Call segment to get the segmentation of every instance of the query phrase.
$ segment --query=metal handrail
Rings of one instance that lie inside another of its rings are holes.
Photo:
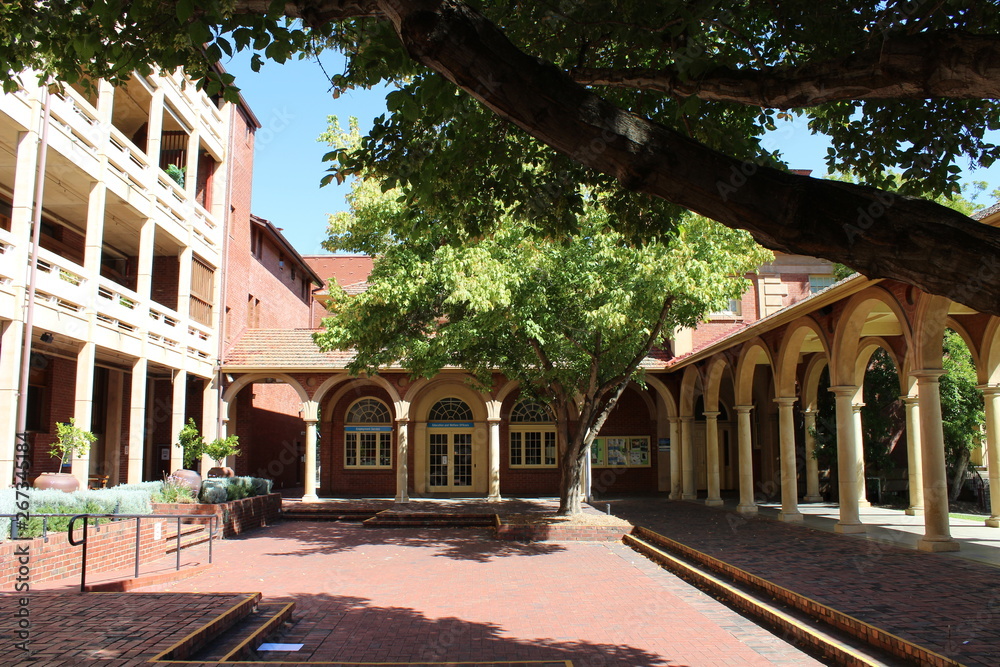
[[[51,517],[71,517],[67,529],[67,540],[71,546],[82,546],[81,581],[81,593],[86,591],[87,544],[89,520],[104,518],[114,521],[135,519],[136,523],[135,539],[134,578],[139,578],[141,537],[141,519],[177,519],[176,538],[176,570],[180,570],[180,556],[183,546],[181,542],[181,520],[186,518],[209,519],[208,562],[212,564],[213,554],[213,541],[217,532],[219,517],[214,514],[181,514],[175,515],[153,514],[33,514],[30,516],[43,518],[43,538],[47,540],[47,519]],[[11,539],[18,539],[16,515],[8,514],[0,514],[0,518],[11,518]],[[75,525],[78,519],[83,519],[82,538],[78,541],[74,539]],[[94,524],[99,533],[100,524]]]

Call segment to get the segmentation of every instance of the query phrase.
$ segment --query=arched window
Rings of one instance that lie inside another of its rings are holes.
[[[509,429],[510,433],[510,467],[555,467],[557,462],[556,431],[553,417],[547,406],[535,400],[525,399],[516,404],[511,412]]]
[[[392,464],[392,428],[390,411],[384,403],[375,399],[367,398],[356,401],[349,407],[345,421],[345,468],[390,468]]]
[[[474,420],[473,414],[471,408],[463,401],[457,398],[443,398],[432,406],[427,417],[429,422],[448,421],[457,421],[470,422]]]

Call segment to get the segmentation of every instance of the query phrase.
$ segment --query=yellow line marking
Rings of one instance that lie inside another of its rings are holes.
[[[240,652],[258,637],[260,633],[266,629],[270,632],[274,630],[269,626],[275,619],[279,618],[286,612],[295,606],[295,602],[288,602],[279,611],[275,613],[259,628],[222,658],[220,662],[229,662],[232,657]]]
[[[150,662],[176,662],[174,661],[163,661],[164,656],[168,655],[186,642],[205,630],[207,628],[223,619],[237,610],[251,600],[257,599],[258,600],[262,597],[262,593],[241,593],[246,597],[212,620],[196,629],[180,640],[176,642],[167,649],[154,657]]]

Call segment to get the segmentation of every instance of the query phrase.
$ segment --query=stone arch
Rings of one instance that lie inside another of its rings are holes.
[[[666,411],[666,416],[670,417],[674,417],[678,416],[678,408],[675,397],[668,387],[659,379],[648,375],[644,380],[650,387],[652,387],[660,399],[662,405]]]
[[[832,385],[853,385],[856,378],[856,364],[861,339],[870,336],[903,335],[908,357],[913,349],[910,323],[899,303],[891,293],[879,286],[870,286],[851,297],[844,310],[840,314],[833,340],[830,371]]]
[[[298,381],[291,376],[283,373],[272,373],[262,372],[242,375],[235,380],[225,391],[223,395],[223,402],[227,407],[241,390],[250,384],[259,380],[268,379],[273,379],[278,380],[292,387],[304,405],[310,401],[308,394]]]
[[[830,349],[825,333],[817,321],[810,316],[805,316],[789,324],[785,330],[777,356],[776,383],[776,393],[782,397],[792,397],[797,395],[796,388],[797,371],[802,352],[814,352],[821,353],[828,359],[830,355]],[[818,347],[820,349],[805,349]]]
[[[346,373],[340,373],[326,379],[314,393],[314,401],[318,404],[322,404],[326,399],[326,394],[339,384],[344,383],[358,382],[377,386],[385,390],[392,401],[395,414],[399,417],[403,416],[405,411],[401,409],[402,400],[394,386],[383,377],[378,375],[357,377]],[[346,386],[337,391],[344,390]]]
[[[775,367],[771,351],[763,340],[758,337],[746,342],[740,352],[735,379],[736,385],[736,400],[738,405],[752,405],[754,372],[757,365],[765,363],[769,366],[773,373]]]
[[[727,358],[721,354],[717,354],[710,358],[707,362],[704,368],[704,375],[706,379],[704,395],[704,403],[706,411],[717,411],[719,408],[719,401],[723,377],[730,364]]]
[[[975,344],[975,341],[964,326],[952,317],[947,318],[945,328],[954,330],[963,340],[971,353],[972,361],[976,369],[977,381],[981,384],[985,384],[989,376],[982,357],[980,346]]]
[[[801,404],[803,409],[816,410],[818,399],[820,377],[823,371],[829,364],[827,357],[822,355],[814,355],[807,365],[803,375],[802,392],[802,399]]]
[[[389,396],[389,407],[394,420],[401,418],[399,407],[401,403],[396,392],[392,391],[392,386],[387,382],[378,382],[373,378],[366,377],[358,378],[348,378],[348,380],[337,383],[331,383],[328,387],[326,382],[321,386],[322,394],[317,390],[316,401],[318,405],[335,406],[348,392],[361,390],[357,395],[358,400],[369,396],[364,392],[364,388],[373,387],[383,389]],[[324,417],[324,421],[342,421],[343,414],[338,417],[332,414]],[[343,374],[335,377],[342,378]]]
[[[907,390],[907,385],[904,362],[898,356],[890,344],[883,338],[879,336],[869,336],[860,340],[858,344],[858,351],[856,359],[854,380],[852,384],[859,387],[863,386],[865,375],[872,356],[877,349],[881,348],[888,354],[895,366],[899,379],[901,392],[905,394]]]
[[[981,353],[983,382],[990,384],[1000,384],[1000,317],[991,317],[984,333]]]
[[[689,365],[684,370],[681,382],[680,397],[680,417],[687,417],[693,416],[694,405],[695,401],[695,395],[702,386],[702,379],[698,368],[694,365]]]

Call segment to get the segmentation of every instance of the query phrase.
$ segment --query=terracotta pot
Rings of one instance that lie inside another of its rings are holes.
[[[208,478],[215,478],[234,477],[235,473],[232,468],[226,467],[212,467],[208,472]]]
[[[72,474],[66,473],[54,473],[46,472],[41,474],[33,481],[33,487],[40,489],[54,489],[66,492],[72,492],[78,490],[80,487],[79,481]]]
[[[197,497],[201,489],[202,479],[200,474],[192,470],[180,469],[173,472],[171,476],[179,480],[178,484],[187,488]]]

